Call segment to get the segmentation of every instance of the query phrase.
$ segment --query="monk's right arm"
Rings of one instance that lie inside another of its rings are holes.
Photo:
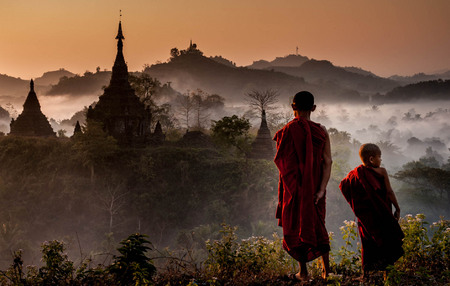
[[[332,161],[331,152],[331,148],[330,139],[328,133],[324,127],[323,129],[325,130],[326,136],[326,140],[324,149],[323,154],[322,175],[320,186],[316,194],[315,199],[315,203],[317,204],[320,199],[325,195],[326,187],[330,178],[331,174]]]

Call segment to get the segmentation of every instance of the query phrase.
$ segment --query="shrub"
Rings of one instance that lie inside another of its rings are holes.
[[[214,280],[220,284],[238,285],[255,284],[276,280],[285,273],[293,271],[297,267],[297,262],[288,255],[282,248],[282,240],[275,233],[272,241],[264,237],[252,237],[239,241],[234,233],[237,229],[223,224],[222,236],[221,240],[207,241],[208,258],[205,263],[207,275],[211,284]]]
[[[150,284],[152,280],[152,276],[156,273],[156,269],[151,260],[146,256],[146,252],[152,249],[152,244],[146,239],[147,235],[137,234],[133,234],[119,243],[123,246],[118,249],[120,256],[114,256],[114,263],[109,267],[109,271],[114,274],[119,282],[119,285],[146,285]]]

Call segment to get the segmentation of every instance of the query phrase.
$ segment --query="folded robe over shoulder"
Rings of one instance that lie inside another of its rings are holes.
[[[278,167],[280,176],[279,185],[279,200],[276,216],[279,220],[279,224],[283,229],[283,248],[295,259],[302,262],[310,261],[324,254],[330,250],[328,234],[325,225],[325,195],[316,206],[314,202],[314,196],[321,182],[323,155],[326,139],[326,133],[319,124],[302,118],[295,118],[283,128],[277,132],[274,138],[277,143],[277,151],[274,161]]]
[[[340,188],[345,198],[352,208],[358,220],[358,228],[361,240],[362,248],[362,264],[364,270],[384,270],[388,265],[392,264],[396,261],[403,255],[402,242],[404,235],[397,221],[392,214],[391,204],[387,196],[387,191],[384,180],[384,177],[376,172],[372,168],[361,165],[349,173],[340,183]]]

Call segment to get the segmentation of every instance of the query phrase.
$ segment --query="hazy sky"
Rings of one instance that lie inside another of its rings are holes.
[[[446,0],[273,0],[110,0],[0,0],[0,34],[2,38],[0,46],[0,73],[27,79],[41,76],[43,72],[63,68],[82,75],[86,70],[94,71],[97,66],[111,70],[116,52],[116,36],[120,8],[125,39],[124,53],[130,71],[141,70],[144,65],[168,60],[171,47],[186,48],[191,38],[207,56],[221,55],[241,66],[261,59],[272,60],[276,57],[295,53],[297,45],[301,55],[316,59],[326,59],[339,66],[357,66],[383,76],[389,76],[394,74],[411,75],[420,72],[434,72],[450,68],[450,1]]]

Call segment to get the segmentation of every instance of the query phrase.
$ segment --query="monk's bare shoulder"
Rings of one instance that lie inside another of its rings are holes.
[[[385,176],[383,177],[388,177],[387,171],[386,169],[382,167],[377,167],[379,168],[372,168],[373,170],[379,174]]]
[[[328,132],[326,127],[324,125],[320,124],[319,125],[325,133],[328,137]]]

